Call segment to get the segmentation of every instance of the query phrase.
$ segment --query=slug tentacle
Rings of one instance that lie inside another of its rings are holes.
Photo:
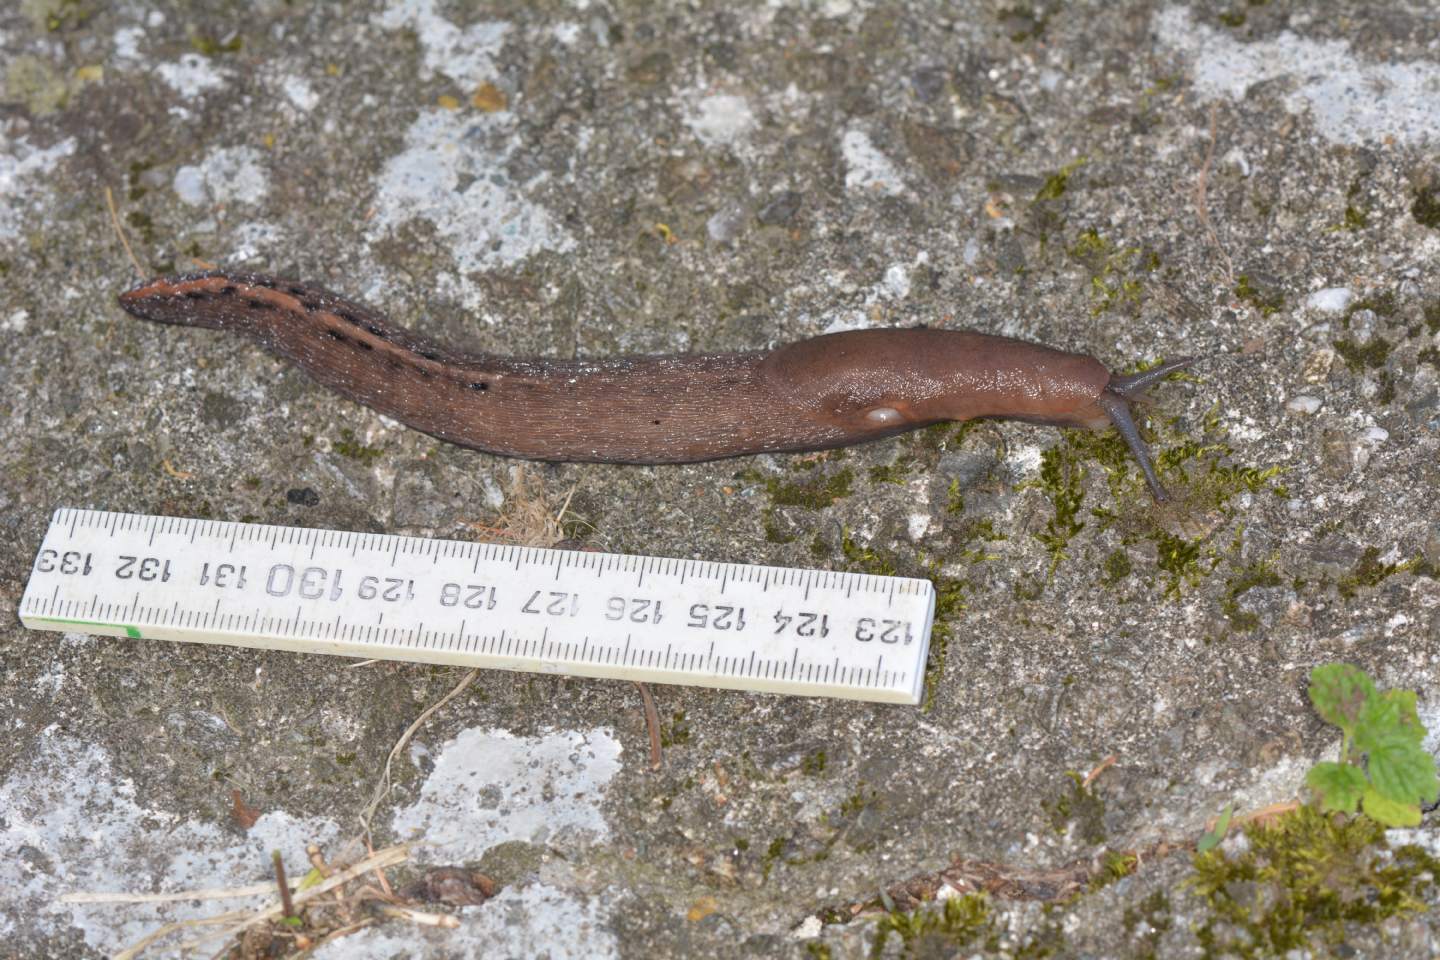
[[[1137,399],[1150,387],[1172,373],[1190,366],[1200,358],[1184,357],[1169,361],[1135,374],[1120,376],[1112,374],[1107,389],[1126,399]]]
[[[560,360],[465,352],[436,344],[371,309],[313,285],[256,274],[209,272],[153,279],[119,296],[122,308],[144,319],[241,333],[340,395],[444,440],[488,452],[539,460],[652,464],[694,462],[760,453],[813,451],[869,442],[941,421],[998,418],[1063,426],[1116,427],[1129,445],[1157,501],[1168,499],[1133,420],[1129,401],[1190,359],[1176,360],[1136,375],[1114,376],[1093,357],[999,336],[934,328],[847,330],[763,351]]]
[[[1168,502],[1169,495],[1159,481],[1145,441],[1141,437],[1129,404],[1125,397],[1107,388],[1096,401],[1125,442],[1141,468],[1153,497],[1158,502]]]

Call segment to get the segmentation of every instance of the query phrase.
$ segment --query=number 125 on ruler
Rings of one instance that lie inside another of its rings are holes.
[[[916,704],[921,694],[934,607],[934,589],[928,580],[627,555],[562,551],[454,541],[69,509],[53,516],[20,605],[21,621],[29,628],[541,672]]]

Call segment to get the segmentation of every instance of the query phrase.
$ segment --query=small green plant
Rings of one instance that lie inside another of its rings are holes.
[[[1420,804],[1434,802],[1440,794],[1435,759],[1420,746],[1426,733],[1416,711],[1416,693],[1408,690],[1387,690],[1381,694],[1365,671],[1348,664],[1324,664],[1312,670],[1309,697],[1320,716],[1343,731],[1339,761],[1317,763],[1307,774],[1307,784],[1315,792],[1322,811],[1352,813],[1359,809],[1376,822],[1389,826],[1417,826],[1420,822]]]

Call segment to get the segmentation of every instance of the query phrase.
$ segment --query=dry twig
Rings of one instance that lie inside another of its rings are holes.
[[[1227,251],[1220,242],[1211,222],[1208,212],[1207,189],[1209,173],[1212,167],[1214,150],[1216,142],[1218,105],[1212,103],[1209,118],[1209,136],[1205,158],[1196,181],[1193,198],[1196,214],[1210,241],[1224,261],[1227,288],[1233,290],[1236,284],[1233,265]]]

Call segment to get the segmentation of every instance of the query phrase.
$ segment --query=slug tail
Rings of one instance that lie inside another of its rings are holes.
[[[1159,481],[1147,446],[1140,434],[1126,396],[1108,387],[1096,400],[1126,443],[1140,467],[1155,501],[1162,504],[1171,498]]]

